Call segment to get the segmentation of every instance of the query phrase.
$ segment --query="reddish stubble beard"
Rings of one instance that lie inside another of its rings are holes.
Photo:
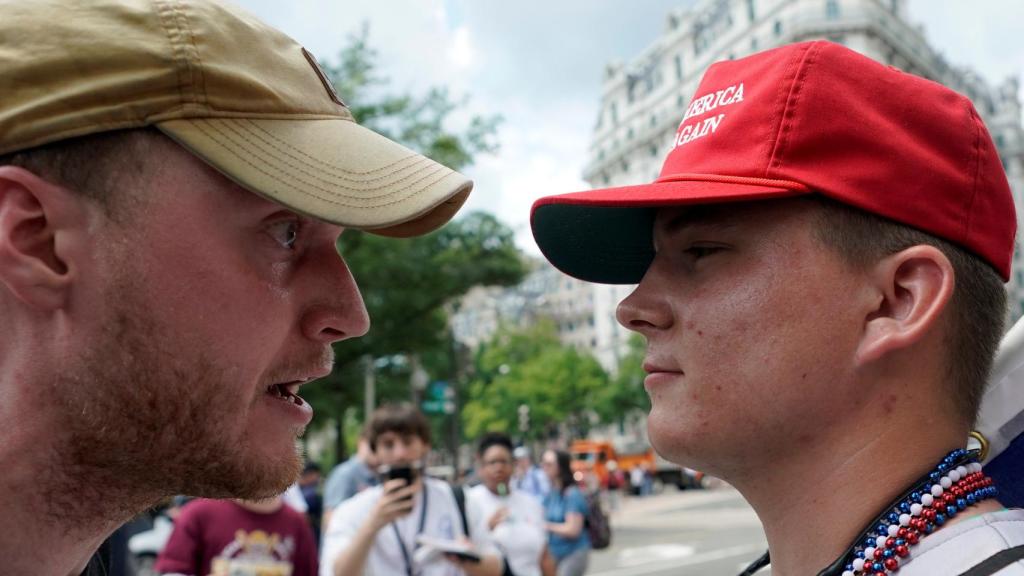
[[[228,379],[227,370],[214,359],[155,321],[129,274],[122,274],[117,286],[111,286],[111,310],[96,339],[78,357],[62,363],[61,374],[52,381],[51,393],[61,425],[47,480],[49,509],[66,520],[85,504],[104,504],[107,513],[128,517],[170,495],[179,494],[217,498],[262,499],[281,493],[300,475],[301,463],[300,448],[268,455],[246,436],[246,426],[256,402],[264,401],[263,390],[253,390],[251,396],[239,399],[240,387]],[[170,343],[186,343],[186,350],[169,349]]]

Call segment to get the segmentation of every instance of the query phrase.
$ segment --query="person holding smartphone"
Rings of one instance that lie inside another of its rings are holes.
[[[430,450],[431,437],[429,422],[419,410],[408,404],[383,405],[372,414],[367,424],[368,440],[378,459],[381,484],[363,491],[341,504],[332,515],[322,539],[320,576],[350,576],[362,574],[379,574],[415,576],[499,576],[503,572],[504,561],[484,535],[474,534],[475,530],[465,528],[464,515],[450,485],[443,481],[427,477],[422,472],[422,465]],[[463,557],[439,553],[416,542],[423,539],[447,542],[471,541],[473,554]]]

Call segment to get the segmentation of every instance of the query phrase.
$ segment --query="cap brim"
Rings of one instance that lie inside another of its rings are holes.
[[[654,257],[652,227],[658,207],[770,199],[806,194],[807,190],[796,190],[782,187],[724,182],[685,180],[585,191],[541,198],[534,203],[531,214],[531,225],[535,239],[544,256],[557,268],[568,275],[590,282],[610,284],[634,284],[639,283]]]
[[[386,236],[407,237],[430,232],[450,220],[465,201],[473,184],[464,176],[349,120],[336,118],[294,120],[229,118],[200,118],[164,121],[156,125],[159,129],[237,183],[293,210],[346,227],[360,229]]]

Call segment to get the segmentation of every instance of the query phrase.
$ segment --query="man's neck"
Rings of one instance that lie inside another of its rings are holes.
[[[18,437],[6,438],[0,454],[0,469],[6,471],[0,477],[0,492],[9,496],[0,499],[0,517],[8,528],[0,537],[0,554],[5,574],[45,574],[77,576],[85,569],[90,559],[105,539],[133,516],[133,511],[145,509],[150,499],[141,498],[122,498],[125,494],[116,488],[103,485],[103,481],[91,484],[67,477],[67,468],[52,460],[59,451],[52,446],[18,442]]]
[[[948,451],[962,445],[963,439],[946,434],[947,438],[932,437],[915,442],[906,438],[894,438],[884,432],[870,439],[845,444],[840,450],[834,445],[823,444],[821,449],[807,448],[770,469],[760,470],[757,475],[734,480],[734,484],[756,511],[763,524],[771,552],[772,572],[775,576],[790,576],[816,573],[830,564],[846,551],[853,541],[886,506],[937,464]],[[964,518],[982,512],[986,508],[973,507],[964,513]]]

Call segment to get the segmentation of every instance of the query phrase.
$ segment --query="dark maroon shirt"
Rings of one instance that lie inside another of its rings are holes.
[[[158,558],[155,569],[162,574],[185,574],[191,576],[207,576],[211,574],[266,575],[289,574],[296,576],[317,576],[317,553],[313,532],[304,515],[285,505],[275,512],[267,514],[250,511],[231,501],[199,499],[186,504],[176,521],[174,530],[166,546]]]

